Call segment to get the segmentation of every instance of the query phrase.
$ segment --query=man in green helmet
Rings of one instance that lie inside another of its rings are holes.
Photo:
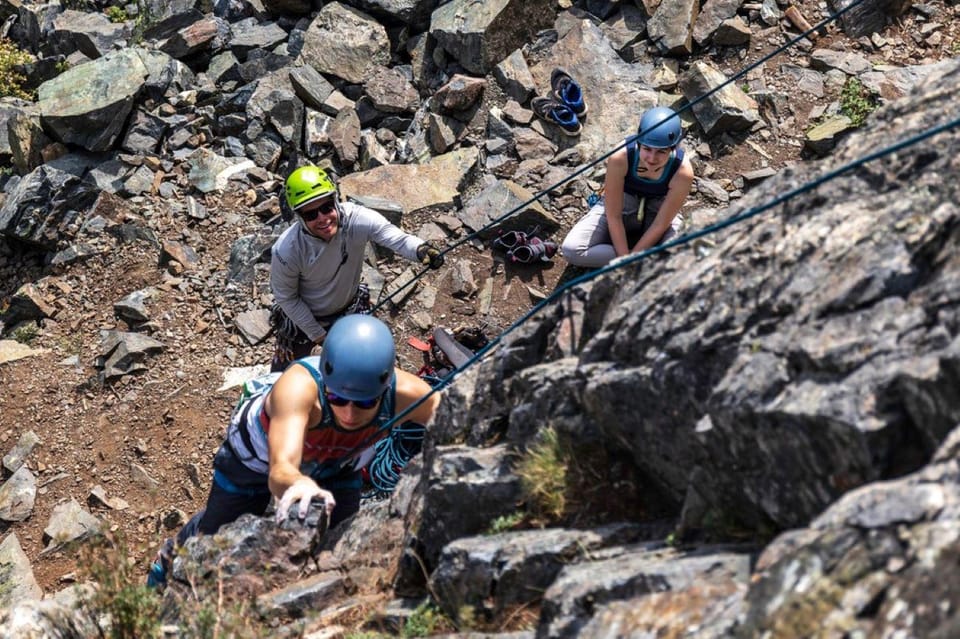
[[[405,257],[437,269],[445,263],[441,251],[413,235],[404,232],[374,210],[352,203],[339,201],[336,186],[324,170],[314,166],[304,166],[292,172],[286,181],[286,201],[297,217],[299,223],[290,227],[278,238],[272,249],[271,286],[275,302],[271,317],[277,340],[271,371],[283,371],[293,361],[310,355],[313,347],[323,342],[327,329],[337,318],[349,313],[369,311],[369,294],[365,284],[361,284],[362,266],[367,242],[372,241]]]

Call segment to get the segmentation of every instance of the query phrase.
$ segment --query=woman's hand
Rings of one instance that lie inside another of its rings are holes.
[[[319,487],[312,479],[304,476],[296,481],[285,490],[278,504],[276,514],[276,523],[280,524],[286,520],[288,511],[295,503],[299,502],[298,519],[305,519],[309,510],[311,499],[320,498],[324,500],[327,514],[332,512],[336,504],[334,497],[332,493]]]

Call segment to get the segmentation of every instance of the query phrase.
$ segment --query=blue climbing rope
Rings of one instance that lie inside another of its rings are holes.
[[[785,51],[815,32],[838,19],[843,15],[867,0],[855,0],[778,48],[757,60],[729,78],[724,82],[691,101],[678,110],[678,114],[684,112],[733,83],[767,61]],[[578,177],[626,146],[629,138],[609,151],[552,185],[544,189],[499,217],[441,250],[442,257],[535,202],[570,181]],[[400,293],[420,279],[430,268],[424,267],[409,280],[374,305],[370,312],[374,313]],[[648,129],[637,132],[637,137],[644,135],[664,124],[666,120],[658,122]]]
[[[399,479],[400,473],[414,455],[421,450],[425,431],[424,425],[407,422],[399,425],[391,430],[390,436],[378,441],[375,445],[375,454],[368,466],[370,483],[377,492],[388,493],[393,491]]]

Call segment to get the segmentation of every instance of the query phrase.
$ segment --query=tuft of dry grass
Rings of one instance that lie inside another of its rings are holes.
[[[515,470],[520,480],[528,508],[533,516],[553,522],[561,520],[567,512],[568,504],[567,492],[568,476],[568,456],[562,447],[555,429],[549,428],[541,432],[536,443],[531,446],[521,458]]]

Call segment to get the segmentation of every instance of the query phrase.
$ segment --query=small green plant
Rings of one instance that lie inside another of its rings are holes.
[[[457,612],[457,631],[462,632],[474,629],[478,626],[478,617],[477,612],[473,606],[467,605],[462,605]]]
[[[862,83],[859,79],[852,77],[846,81],[841,91],[840,100],[840,111],[849,118],[855,127],[861,126],[869,114],[878,108],[879,104],[876,98]]]
[[[556,430],[549,428],[541,433],[540,440],[527,450],[517,466],[516,471],[529,507],[538,515],[553,521],[560,520],[567,511],[567,483],[568,455],[562,450]]]
[[[126,12],[123,8],[116,6],[111,6],[106,9],[106,14],[109,20],[113,23],[121,23],[126,22],[129,18]]]
[[[146,32],[155,22],[150,3],[141,0],[137,0],[137,13],[134,22],[131,38],[132,44],[139,44],[143,42]]]
[[[32,100],[32,94],[23,88],[27,78],[17,69],[21,66],[31,62],[35,59],[31,54],[18,48],[13,42],[6,38],[0,38],[0,97],[9,96]]]
[[[11,331],[11,335],[16,342],[26,345],[31,345],[40,334],[41,332],[39,327],[36,323],[28,322],[19,325]]]
[[[951,43],[950,50],[953,55],[960,55],[960,37]]]
[[[503,515],[498,517],[492,521],[486,533],[492,535],[504,532],[517,528],[523,521],[525,517],[524,513],[520,511],[516,511],[507,515]]]
[[[417,637],[426,637],[444,631],[455,631],[456,627],[450,619],[430,600],[420,605],[407,620],[401,633],[401,638],[406,639]]]

